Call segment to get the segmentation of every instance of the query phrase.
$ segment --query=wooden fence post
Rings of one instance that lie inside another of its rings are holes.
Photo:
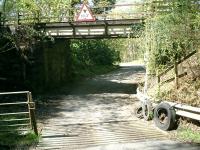
[[[158,74],[158,70],[157,72],[157,84],[160,84],[160,75]]]
[[[17,16],[17,25],[21,24],[20,23],[20,13],[18,11]]]
[[[35,104],[32,100],[32,95],[30,91],[28,94],[29,96],[28,100],[30,101],[28,101],[29,111],[30,118],[32,129],[33,129],[35,134],[38,135],[37,125],[35,113]]]
[[[175,61],[174,66],[175,80],[175,86],[177,90],[179,88],[178,77],[178,66],[177,61]]]
[[[157,81],[157,94],[159,97],[160,91],[160,75],[158,70],[156,71]]]
[[[31,103],[30,98],[30,93],[28,91],[27,95],[28,109],[29,113],[30,123],[31,129],[33,129],[32,121],[31,118],[32,120],[30,113],[31,115],[30,108],[30,101]]]

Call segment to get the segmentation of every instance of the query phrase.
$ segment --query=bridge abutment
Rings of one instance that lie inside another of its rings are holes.
[[[30,70],[28,80],[30,80],[31,84],[36,91],[39,90],[43,91],[45,89],[49,89],[57,87],[66,83],[71,79],[71,55],[70,44],[70,40],[59,38],[60,39],[55,39],[55,41],[54,42],[50,41],[43,43],[38,44],[34,49],[34,56],[36,61]]]
[[[46,86],[51,88],[52,87],[61,85],[61,84],[66,82],[69,81],[71,72],[71,59],[70,40],[59,38],[60,39],[55,39],[55,42],[53,43],[47,44],[49,43],[43,44],[43,46],[44,70],[45,84]]]

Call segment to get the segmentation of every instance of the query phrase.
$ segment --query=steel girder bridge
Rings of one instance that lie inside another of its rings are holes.
[[[100,9],[104,10],[99,14],[93,14],[95,21],[78,21],[74,20],[74,15],[69,18],[69,13],[66,12],[67,15],[54,16],[52,17],[36,14],[32,14],[24,12],[14,13],[9,16],[1,17],[1,23],[4,20],[3,26],[7,26],[14,32],[18,26],[23,25],[32,25],[36,29],[43,32],[48,36],[51,36],[57,38],[79,39],[86,38],[118,38],[137,37],[134,33],[132,28],[134,25],[138,25],[143,24],[146,16],[146,12],[133,13],[129,12],[125,13],[111,13],[107,10],[111,10],[117,7],[125,9],[129,7],[139,7],[143,4],[126,4],[124,5],[116,5],[103,7]],[[97,7],[93,7],[92,12]],[[7,19],[5,22],[5,17]],[[4,14],[0,14],[2,16]]]
[[[44,14],[38,13],[38,14],[22,12],[17,13],[17,12],[12,13],[8,16],[2,13],[4,9],[0,10],[0,20],[1,26],[8,26],[13,32],[19,25],[30,25],[34,26],[38,30],[43,31],[46,35],[58,38],[66,38],[70,39],[77,38],[107,38],[134,37],[138,37],[137,32],[136,34],[132,26],[144,24],[144,20],[150,16],[152,16],[157,13],[166,13],[170,12],[170,5],[169,1],[163,0],[149,0],[149,3],[140,3],[117,5],[97,7],[91,7],[92,12],[96,12],[95,9],[101,10],[99,13],[92,15],[95,17],[95,21],[87,22],[89,21],[82,21],[82,22],[74,20],[74,16],[79,8],[73,8],[66,10],[61,10],[62,14],[55,16],[51,16],[51,14]],[[113,9],[118,7],[118,12],[112,12]],[[137,11],[127,11],[130,7]],[[0,0],[0,5],[2,1],[6,2],[4,0]],[[123,14],[121,9],[124,9]]]
[[[54,37],[61,38],[67,38],[71,39],[76,38],[80,39],[85,38],[125,38],[129,36],[133,37],[137,36],[133,34],[132,27],[134,25],[143,23],[143,19],[123,19],[121,20],[98,20],[94,22],[62,22],[50,23],[46,23],[36,24],[36,25],[39,30],[43,30],[46,34],[47,35]]]

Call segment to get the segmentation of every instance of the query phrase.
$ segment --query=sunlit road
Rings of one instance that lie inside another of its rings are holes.
[[[48,101],[50,102],[43,110],[47,113],[46,120],[43,122],[42,137],[36,149],[58,149],[69,150],[74,149],[97,150],[139,150],[143,149],[147,150],[184,149],[199,149],[196,147],[191,147],[191,146],[168,140],[168,135],[155,127],[152,122],[147,122],[136,118],[133,113],[134,102],[137,100],[135,96],[136,92],[137,82],[143,77],[144,71],[144,67],[137,65],[132,66],[123,66],[117,71],[104,75],[98,76],[92,79],[88,79],[77,84],[70,93],[66,94],[64,93],[58,96],[50,97]]]

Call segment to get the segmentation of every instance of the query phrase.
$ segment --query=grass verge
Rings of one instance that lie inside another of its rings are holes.
[[[14,148],[20,149],[24,149],[26,146],[27,148],[36,144],[39,140],[39,136],[36,135],[31,131],[28,132],[24,134],[21,134],[17,132],[7,133],[0,133],[0,148],[1,150],[12,149],[16,149]]]
[[[182,141],[192,143],[200,143],[200,132],[196,131],[191,130],[193,129],[187,128],[180,128],[177,132],[177,138]]]

